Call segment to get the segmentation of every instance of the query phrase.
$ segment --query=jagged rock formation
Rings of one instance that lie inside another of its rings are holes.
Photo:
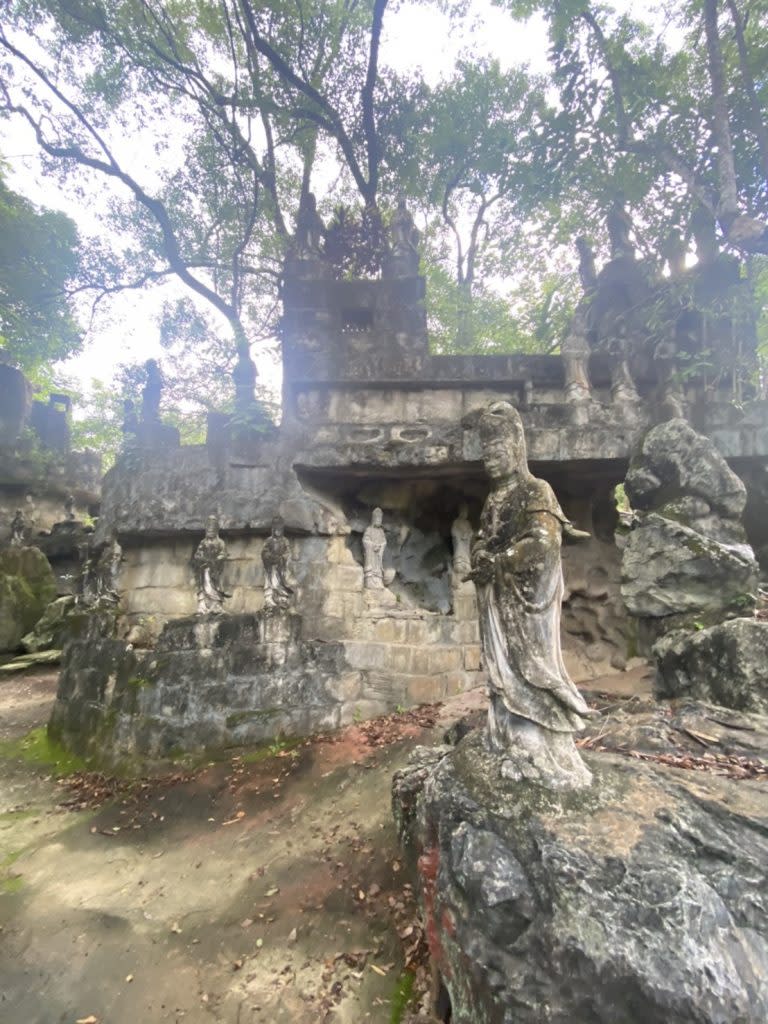
[[[0,551],[0,653],[16,651],[20,646],[22,639],[35,625],[41,617],[46,607],[56,597],[56,582],[50,566],[44,554],[35,547],[15,547]]]
[[[443,1009],[439,1018],[458,1024],[635,1024],[756,1024],[768,1016],[768,810],[760,784],[701,772],[673,770],[653,758],[674,749],[670,737],[697,749],[690,732],[708,733],[713,750],[744,750],[742,737],[761,743],[760,756],[768,759],[768,719],[697,705],[682,710],[673,718],[649,707],[636,716],[623,710],[593,725],[603,744],[647,751],[644,762],[605,752],[587,756],[596,781],[589,790],[558,795],[526,782],[511,784],[499,778],[497,758],[485,749],[479,729],[466,736],[456,748],[419,749],[411,767],[394,776],[393,801],[402,841],[417,863],[426,930]]]

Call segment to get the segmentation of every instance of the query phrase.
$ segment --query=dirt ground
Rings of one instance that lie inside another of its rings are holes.
[[[404,968],[419,960],[419,927],[414,896],[397,846],[390,806],[391,777],[416,744],[439,742],[451,723],[484,706],[485,696],[477,691],[445,703],[353,726],[334,735],[232,755],[194,771],[130,786],[79,772],[63,777],[29,745],[29,734],[45,747],[43,727],[55,695],[56,673],[45,671],[0,680],[0,1020],[5,1024],[153,1024],[163,1022],[242,1024],[388,1023],[402,1019],[396,1009],[414,978]],[[619,698],[650,690],[647,671],[594,680],[590,690]],[[423,967],[415,988],[427,989]]]
[[[49,766],[26,761],[16,740],[46,722],[56,686],[55,672],[4,679],[0,687],[0,1020],[7,1024],[129,1024],[163,1021],[292,1024],[325,1022],[388,1024],[406,985],[404,954],[418,937],[414,900],[396,843],[390,808],[390,778],[414,745],[439,738],[449,724],[483,700],[472,694],[441,710],[429,709],[351,727],[334,736],[211,763],[194,773],[120,792],[89,777],[57,781]]]

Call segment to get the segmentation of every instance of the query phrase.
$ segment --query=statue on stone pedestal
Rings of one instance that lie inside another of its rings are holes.
[[[471,563],[470,554],[474,531],[468,517],[468,507],[466,503],[462,503],[459,510],[459,515],[454,521],[451,528],[451,534],[453,545],[453,581],[456,586],[471,573]]]
[[[121,425],[121,430],[125,440],[130,435],[137,436],[139,432],[139,422],[137,414],[135,410],[135,402],[131,399],[123,399],[123,421]]]
[[[11,547],[23,547],[26,543],[27,526],[23,510],[19,507],[15,513],[10,525],[10,536],[9,541]]]
[[[584,699],[569,678],[562,659],[560,643],[561,602],[564,588],[560,553],[563,528],[570,525],[548,484],[532,476],[528,468],[523,426],[519,415],[511,404],[501,401],[492,404],[481,417],[480,430],[484,464],[492,484],[481,517],[481,529],[471,551],[471,578],[477,587],[483,654],[489,677],[490,700],[487,740],[490,748],[501,753],[503,777],[532,780],[552,789],[587,787],[592,779],[575,746],[573,734],[582,727],[582,716],[590,713]]]
[[[570,405],[578,405],[589,401],[591,394],[588,369],[591,350],[586,337],[586,329],[583,312],[577,310],[574,315],[569,333],[561,344],[561,354],[564,366],[566,402]]]
[[[142,394],[142,420],[146,423],[158,423],[160,419],[160,404],[164,381],[159,365],[156,360],[150,359],[145,362],[146,379]]]
[[[219,535],[219,525],[217,517],[212,514],[207,520],[205,536],[193,554],[193,565],[195,573],[198,607],[198,614],[214,614],[222,612],[224,600],[231,596],[223,590],[222,583],[223,570],[227,557],[227,551],[225,543]]]
[[[288,540],[284,535],[284,523],[281,517],[277,516],[272,519],[271,535],[265,543],[262,552],[262,561],[264,569],[264,604],[266,608],[288,609],[295,590],[289,582],[288,564],[290,555],[290,548]]]
[[[406,205],[405,201],[402,197],[398,201],[396,210],[390,222],[391,256],[389,263],[390,274],[394,277],[410,277],[418,274],[419,260],[418,242],[420,238],[420,234]]]
[[[75,496],[70,493],[65,500],[64,504],[65,516],[65,520],[72,522],[76,519],[75,506]]]
[[[372,515],[371,523],[364,532],[362,540],[364,553],[364,588],[369,589],[384,589],[385,584],[384,579],[383,556],[387,544],[385,532],[382,527],[383,515],[381,508],[374,508]]]
[[[295,258],[306,260],[317,260],[323,257],[322,245],[325,234],[325,226],[317,211],[314,193],[308,192],[302,198],[297,218],[294,245]]]
[[[624,206],[623,196],[619,193],[610,207],[606,217],[606,225],[609,237],[612,259],[619,259],[623,258],[634,259],[635,252],[634,247],[630,239],[630,233],[632,229],[632,222]]]
[[[589,293],[596,287],[597,281],[597,274],[594,253],[588,241],[584,236],[579,236],[576,240],[575,244],[580,257],[579,262],[579,271],[582,287],[585,293]]]
[[[232,372],[232,376],[235,386],[235,408],[239,411],[246,411],[255,404],[255,388],[257,377],[257,368],[250,355],[248,346],[244,344],[238,347],[238,357]]]

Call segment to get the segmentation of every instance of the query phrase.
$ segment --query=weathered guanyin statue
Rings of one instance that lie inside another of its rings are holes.
[[[511,779],[528,779],[553,789],[579,788],[590,784],[591,775],[576,750],[573,734],[582,728],[582,716],[590,713],[587,704],[567,674],[562,658],[560,640],[561,602],[564,588],[560,552],[563,529],[578,534],[565,517],[549,485],[529,473],[523,427],[519,414],[509,403],[501,401],[492,404],[481,417],[480,430],[484,465],[493,485],[481,515],[481,529],[471,551],[471,577],[477,587],[482,645],[490,692],[488,745],[503,755],[502,774]]]
[[[362,540],[364,555],[364,585],[366,589],[383,589],[385,585],[384,577],[383,556],[387,541],[382,525],[383,515],[381,508],[374,508],[372,515],[371,523],[364,531]]]
[[[219,535],[219,524],[216,516],[209,516],[207,520],[205,536],[193,554],[193,565],[195,573],[198,608],[198,613],[202,614],[221,613],[224,599],[231,596],[224,591],[222,585],[223,568],[227,558],[226,544]]]
[[[289,543],[284,534],[284,523],[281,517],[274,517],[272,521],[271,535],[267,540],[262,551],[262,561],[264,569],[264,603],[266,608],[288,609],[295,589],[289,582],[288,564],[290,553]]]

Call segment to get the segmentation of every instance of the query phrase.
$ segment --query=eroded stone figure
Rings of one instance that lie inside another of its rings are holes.
[[[65,518],[66,521],[74,521],[76,517],[75,506],[76,503],[74,495],[71,494],[66,497],[64,504]]]
[[[105,604],[116,604],[119,598],[118,586],[122,556],[122,549],[118,541],[116,533],[113,532],[108,542],[104,546],[99,554],[95,569],[95,592],[96,600]]]
[[[164,382],[160,367],[156,360],[150,359],[145,362],[146,379],[142,394],[142,418],[145,423],[155,423],[160,421],[160,404]]]
[[[390,231],[392,255],[390,263],[391,274],[396,277],[403,277],[412,276],[418,274],[419,258],[418,245],[420,234],[406,205],[405,200],[401,198],[398,202],[397,207],[390,224]]]
[[[382,527],[383,515],[381,508],[374,508],[372,515],[371,524],[364,530],[362,541],[364,553],[364,585],[366,589],[383,589],[385,585],[384,578],[383,556],[387,541],[385,532]]]
[[[9,541],[11,547],[23,547],[26,542],[26,538],[27,526],[23,510],[19,508],[16,511],[10,525],[10,534]]]
[[[227,551],[225,543],[219,535],[219,524],[216,516],[209,516],[207,520],[205,536],[193,554],[193,565],[195,574],[198,609],[198,614],[210,614],[220,613],[223,609],[223,601],[230,596],[223,590],[222,583],[223,570],[227,557]]]
[[[568,675],[562,659],[560,640],[561,602],[564,588],[560,552],[563,529],[570,526],[548,484],[534,477],[528,469],[523,425],[518,412],[507,402],[495,402],[482,415],[480,429],[484,464],[492,483],[482,514],[480,532],[473,546],[471,578],[477,589],[484,660],[488,674],[490,700],[487,737],[490,748],[503,754],[502,775],[514,779],[528,779],[557,790],[588,786],[592,777],[576,750],[573,734],[582,728],[582,716],[590,714],[588,707]]]
[[[302,199],[297,219],[294,247],[296,256],[301,259],[315,260],[322,257],[322,246],[325,233],[325,226],[317,211],[315,195],[309,191]]]
[[[456,585],[464,580],[471,572],[471,548],[474,532],[468,517],[468,506],[463,502],[459,510],[459,515],[454,521],[451,528],[451,534],[453,546],[453,580]]]
[[[288,609],[295,591],[289,580],[289,571],[290,545],[284,534],[284,523],[281,517],[274,517],[272,521],[271,534],[265,543],[262,552],[262,561],[264,569],[264,604],[266,608]]]
[[[238,357],[232,372],[232,376],[235,387],[235,405],[238,410],[247,410],[255,403],[255,388],[257,377],[257,368],[252,359],[247,345],[238,346]]]

